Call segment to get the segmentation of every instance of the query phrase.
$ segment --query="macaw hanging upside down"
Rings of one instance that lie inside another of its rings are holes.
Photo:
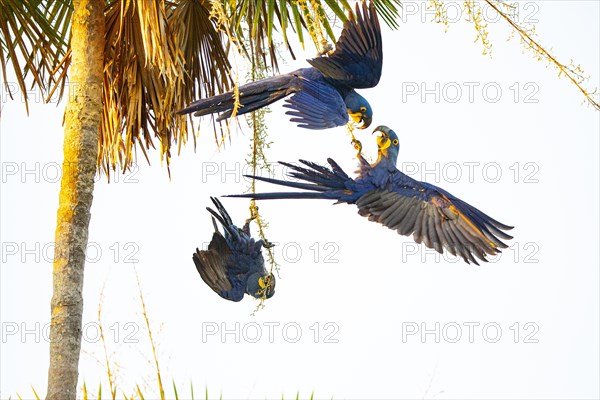
[[[262,240],[255,241],[250,234],[249,224],[252,218],[246,221],[241,230],[234,225],[228,213],[218,199],[210,197],[219,213],[207,207],[207,209],[213,216],[212,220],[215,231],[207,250],[197,250],[193,255],[193,260],[201,277],[207,285],[223,298],[233,301],[240,301],[247,294],[259,299],[264,297],[269,298],[273,296],[275,285],[275,277],[266,271],[262,254],[262,247],[269,247],[273,245]],[[219,231],[216,220],[224,227],[224,235]]]

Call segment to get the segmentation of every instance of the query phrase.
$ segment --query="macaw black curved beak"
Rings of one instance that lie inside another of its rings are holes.
[[[364,129],[368,128],[371,124],[372,122],[372,118],[363,114],[361,118],[362,125],[358,126],[359,129]]]
[[[385,130],[385,126],[379,126],[373,130],[372,135],[376,132],[380,132],[382,134],[377,137],[377,145],[380,150],[383,150],[387,148],[391,145],[391,141],[388,136]]]

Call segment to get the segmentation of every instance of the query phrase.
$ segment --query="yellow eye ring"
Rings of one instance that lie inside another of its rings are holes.
[[[398,139],[394,139],[393,141],[393,145],[397,146],[399,143]]]
[[[360,106],[360,110],[362,113],[366,112],[367,108],[366,110],[366,107],[362,106],[361,108]]]

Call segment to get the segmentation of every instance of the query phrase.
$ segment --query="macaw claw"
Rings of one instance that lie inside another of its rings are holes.
[[[267,240],[268,239],[263,239],[263,247],[266,247],[264,248],[269,249],[275,247],[275,243],[273,243]]]
[[[360,156],[362,152],[362,144],[358,139],[354,138],[353,138],[351,142],[352,143],[354,148],[357,152],[357,156]]]
[[[251,214],[249,218],[247,220],[246,218],[245,224],[248,224],[248,226],[250,222],[258,218],[258,206],[254,206],[250,208],[250,212]]]

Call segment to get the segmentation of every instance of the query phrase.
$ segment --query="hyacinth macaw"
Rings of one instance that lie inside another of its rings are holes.
[[[350,16],[344,26],[334,52],[329,55],[307,60],[313,67],[300,69],[289,73],[249,83],[239,87],[239,97],[241,105],[237,111],[237,115],[257,110],[290,95],[286,100],[287,114],[293,116],[290,120],[307,129],[325,129],[347,124],[350,116],[363,129],[370,125],[373,113],[368,101],[353,89],[370,88],[376,86],[380,79],[382,67],[382,43],[380,27],[374,4],[367,5],[363,1],[362,14],[357,3],[356,8],[356,18]],[[194,113],[195,117],[215,113],[221,113],[216,121],[222,121],[232,116],[234,104],[233,91],[212,97],[198,100],[176,113],[181,114]]]
[[[301,192],[284,192],[235,195],[227,197],[249,197],[257,200],[276,199],[331,199],[341,203],[356,204],[359,214],[407,236],[412,234],[415,241],[442,253],[444,248],[453,255],[462,257],[466,263],[472,262],[479,265],[474,256],[486,262],[486,254],[493,255],[500,253],[500,249],[508,246],[499,239],[513,239],[505,231],[514,228],[503,224],[437,186],[416,180],[399,171],[396,167],[399,150],[399,140],[395,132],[386,126],[379,126],[373,131],[382,133],[377,137],[378,159],[371,165],[359,154],[360,165],[357,179],[350,178],[333,159],[327,159],[331,169],[309,161],[299,160],[305,167],[280,162],[293,171],[289,175],[304,182],[278,180],[265,177],[251,176],[255,179],[279,185],[306,190]]]
[[[267,299],[274,295],[275,281],[274,276],[266,271],[262,254],[261,247],[270,247],[271,243],[266,243],[262,240],[255,241],[250,235],[249,224],[252,218],[246,221],[242,229],[237,228],[233,223],[228,213],[218,199],[210,197],[219,213],[208,207],[206,208],[213,216],[212,220],[215,231],[207,250],[197,250],[193,255],[193,260],[200,275],[206,284],[223,298],[238,302],[247,294],[259,299],[266,295]],[[216,220],[224,227],[224,235],[219,231]]]

